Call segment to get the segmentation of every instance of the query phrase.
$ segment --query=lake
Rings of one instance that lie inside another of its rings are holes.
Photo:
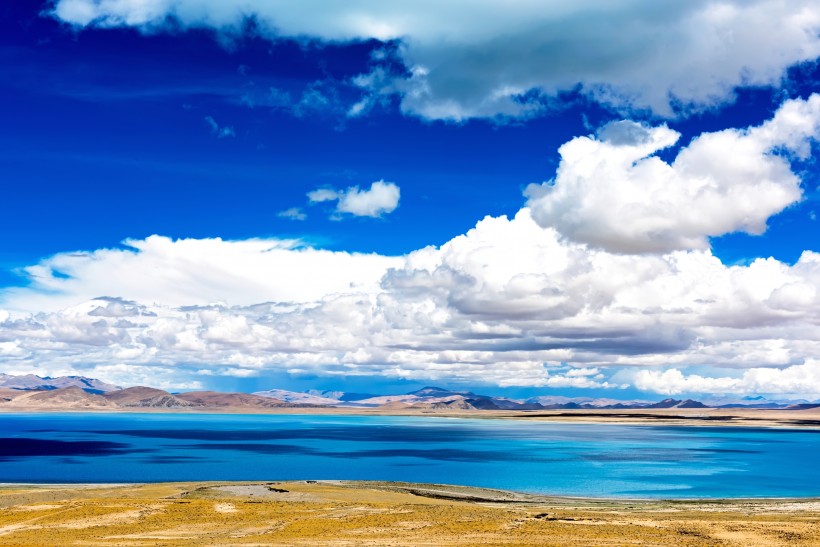
[[[63,414],[0,414],[0,482],[29,482],[46,483],[336,479],[399,481],[455,484],[570,496],[665,498],[760,497],[820,496],[820,431],[731,427],[694,427],[556,423],[531,421],[379,416],[183,414],[113,414],[67,413]]]

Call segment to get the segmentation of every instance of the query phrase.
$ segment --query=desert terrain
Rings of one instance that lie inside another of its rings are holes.
[[[563,546],[567,545],[788,546],[811,546],[820,544],[820,500],[745,500],[688,502],[652,501],[614,501],[542,497],[500,491],[450,486],[395,483],[309,482],[196,483],[128,485],[77,485],[49,486],[7,485],[0,488],[0,546],[129,546],[236,545],[253,546],[318,545],[341,546],[364,545],[425,545],[432,546],[481,545]]]

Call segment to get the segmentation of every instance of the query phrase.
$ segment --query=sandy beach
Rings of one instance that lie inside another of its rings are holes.
[[[455,486],[395,483],[302,481],[294,482],[212,483],[175,483],[132,485],[5,485],[0,488],[0,546],[82,545],[86,546],[273,545],[320,545],[341,546],[364,545],[540,545],[639,545],[807,546],[820,544],[820,499],[779,500],[650,501],[555,498]]]

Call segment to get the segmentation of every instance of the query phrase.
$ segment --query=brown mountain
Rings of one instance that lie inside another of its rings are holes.
[[[293,407],[300,406],[269,397],[265,397],[244,393],[228,393],[209,391],[203,391],[199,392],[192,392],[182,393],[176,396],[180,399],[198,406],[204,407],[223,408],[272,408]]]
[[[200,405],[182,399],[163,390],[149,387],[137,386],[107,393],[103,395],[106,399],[113,402],[122,407],[136,408],[182,408],[195,407]]]
[[[12,401],[17,398],[30,393],[30,392],[7,388],[0,387],[0,404],[7,403]]]
[[[412,409],[425,410],[429,409],[438,410],[444,409],[459,410],[476,410],[476,407],[469,401],[463,398],[455,398],[455,399],[443,401],[423,402],[415,403],[406,407]]]
[[[709,408],[701,402],[688,399],[683,401],[670,398],[668,398],[659,402],[645,406],[642,408],[651,409],[680,408]]]
[[[9,404],[16,407],[29,408],[82,409],[117,409],[116,403],[110,401],[99,395],[86,392],[82,388],[75,386],[45,391],[33,391],[25,392],[20,396],[14,398]]]

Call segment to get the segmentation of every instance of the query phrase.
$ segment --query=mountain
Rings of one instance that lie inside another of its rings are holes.
[[[248,411],[282,408],[331,407],[338,408],[371,408],[385,411],[402,409],[429,410],[517,411],[562,410],[633,410],[733,408],[801,410],[820,408],[820,401],[794,400],[770,400],[761,396],[745,397],[715,397],[703,401],[669,398],[656,402],[585,397],[569,397],[545,395],[521,400],[477,394],[469,391],[457,391],[435,386],[428,386],[403,394],[381,395],[322,390],[308,390],[304,392],[271,389],[252,393],[228,393],[205,391],[174,394],[147,385],[123,388],[95,379],[81,376],[43,377],[32,374],[18,376],[0,373],[0,406],[12,409],[40,408],[91,409],[142,409]]]
[[[690,399],[686,399],[673,408],[709,408],[704,404],[702,402]]]
[[[386,408],[455,408],[455,405],[465,405],[477,410],[574,410],[662,408],[704,408],[707,406],[697,401],[668,399],[657,403],[636,400],[628,401],[604,398],[573,398],[558,396],[545,396],[533,397],[522,401],[501,397],[481,395],[466,391],[454,391],[434,386],[429,386],[401,395],[385,395],[354,401],[357,405]]]
[[[117,404],[108,400],[101,395],[90,393],[77,386],[68,387],[41,391],[28,391],[13,399],[10,403],[13,407],[30,408],[80,409],[112,410],[118,408]]]
[[[362,400],[378,396],[373,394],[344,392],[343,391],[321,390],[309,389],[304,392],[304,393],[315,396],[331,399],[335,399],[344,402],[352,402]]]
[[[651,409],[683,408],[709,408],[703,403],[689,399],[685,400],[679,400],[668,398],[659,402],[645,406],[642,408]]]
[[[542,405],[546,408],[560,408],[564,405],[572,405],[577,408],[636,408],[652,404],[648,401],[638,400],[621,400],[609,398],[575,397],[571,398],[562,396],[539,396],[526,399],[526,403],[534,403]]]
[[[433,386],[429,386],[406,394],[378,396],[352,402],[352,404],[363,406],[385,408],[439,409],[444,408],[455,408],[481,410],[535,410],[543,408],[535,403],[524,403],[506,398],[481,395],[470,392],[457,392]]]
[[[16,409],[57,409],[80,410],[153,409],[172,410],[252,410],[291,407],[299,406],[274,399],[243,393],[193,392],[175,395],[159,389],[140,386],[110,392],[102,395],[90,393],[76,386],[49,390],[16,390],[0,387],[0,406]]]
[[[796,405],[806,405],[819,404],[820,401],[810,401],[803,399],[792,399],[788,400],[768,399],[762,396],[749,396],[741,398],[733,397],[712,397],[703,401],[707,406],[721,408],[776,409],[790,409]]]
[[[89,393],[97,394],[122,389],[118,386],[95,379],[81,376],[43,377],[31,374],[16,376],[12,375],[0,374],[0,387],[24,390],[54,390],[74,386],[82,389]]]
[[[421,410],[432,409],[438,410],[442,409],[459,410],[477,410],[477,408],[467,400],[463,398],[455,398],[457,399],[445,400],[441,400],[429,402],[419,402],[408,406],[405,408]]]
[[[456,399],[462,399],[475,395],[468,392],[457,392],[441,388],[428,386],[421,389],[404,394],[376,396],[361,400],[354,401],[359,404],[369,406],[381,406],[386,404],[399,403],[404,403],[410,405],[425,403],[447,402]]]
[[[404,403],[409,405],[422,400],[422,399],[413,395],[403,394],[399,395],[394,395],[376,396],[361,400],[355,401],[355,403],[364,406],[374,407],[392,404]]]
[[[465,393],[461,392],[455,392],[442,388],[432,386],[428,386],[409,393],[407,395],[415,396],[421,398],[437,398],[448,397],[454,395],[461,395]]]
[[[302,404],[328,406],[336,406],[343,402],[339,399],[319,396],[304,392],[297,392],[275,389],[269,390],[254,392],[253,395],[262,397],[278,399],[285,402],[297,404]]]
[[[0,404],[8,403],[20,397],[28,394],[29,392],[21,390],[0,387]]]
[[[278,399],[251,394],[243,393],[228,393],[209,391],[202,391],[200,392],[190,392],[178,394],[177,397],[196,406],[210,408],[231,408],[235,409],[274,408],[292,407],[298,406]]]
[[[814,403],[803,403],[801,404],[790,405],[786,407],[786,410],[809,410],[817,408],[820,408],[820,404]]]
[[[122,407],[155,408],[185,408],[199,406],[194,403],[187,401],[162,390],[154,388],[137,386],[107,393],[103,395],[106,399]]]

